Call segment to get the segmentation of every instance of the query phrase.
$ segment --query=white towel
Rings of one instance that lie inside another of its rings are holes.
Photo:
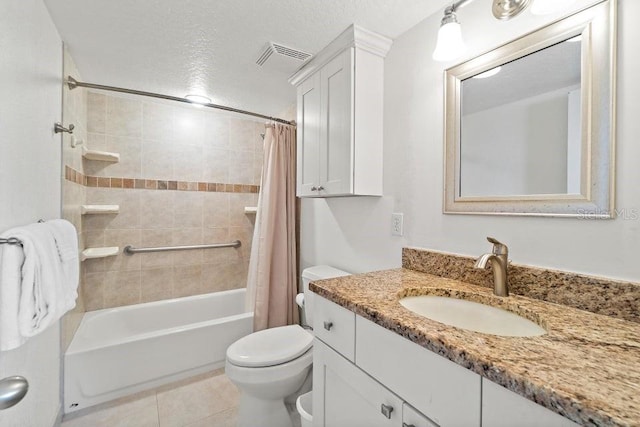
[[[60,318],[67,311],[75,306],[79,273],[76,231],[72,224],[62,220],[56,220],[45,223],[36,223],[6,231],[1,237],[16,237],[24,243],[22,247],[14,245],[1,245],[2,255],[0,259],[0,351],[12,349],[23,344],[27,339],[41,332]]]
[[[79,280],[79,258],[77,232],[75,228],[69,221],[57,219],[45,222],[45,225],[49,226],[54,238],[61,265],[61,271],[62,275],[60,279],[61,291],[62,299],[58,307],[58,317],[62,317],[68,310],[74,309],[78,295],[77,291]]]
[[[21,288],[21,270],[24,259],[22,248],[16,245],[2,244],[0,247],[0,351],[9,350],[21,346],[27,339],[19,333],[18,321],[18,317]],[[2,237],[9,237],[3,233]]]

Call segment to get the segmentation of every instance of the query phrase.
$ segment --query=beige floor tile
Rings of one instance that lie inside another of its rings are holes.
[[[159,427],[158,407],[155,394],[138,400],[129,402],[113,407],[95,412],[63,422],[61,427]]]
[[[237,407],[226,410],[217,414],[208,417],[187,425],[184,427],[237,427]]]
[[[225,375],[220,375],[195,382],[169,391],[157,393],[160,427],[181,427],[233,408],[237,406],[239,395],[237,388],[231,383]]]

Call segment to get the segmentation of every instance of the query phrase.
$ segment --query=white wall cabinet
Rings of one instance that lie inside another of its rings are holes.
[[[297,87],[297,196],[302,197],[327,197],[361,195],[382,196],[383,114],[383,80],[384,58],[391,45],[391,40],[352,25],[288,80]]]
[[[526,427],[577,427],[575,423],[500,386],[402,337],[319,296],[314,294],[314,331],[327,330],[317,334],[314,342],[313,399],[314,427],[458,427],[510,427],[515,425]],[[349,338],[355,345],[344,345]]]

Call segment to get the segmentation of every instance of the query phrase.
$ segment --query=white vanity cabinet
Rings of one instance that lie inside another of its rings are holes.
[[[314,417],[314,427],[438,427],[396,395],[321,341],[316,339],[314,343],[314,393],[313,397]]]
[[[364,342],[366,346],[370,346],[370,338],[376,339],[378,337],[366,337],[367,332],[362,329],[362,321],[369,323],[375,328],[394,334],[356,315],[352,312],[332,302],[314,294],[314,331],[316,338],[314,342],[313,397],[314,427],[439,427],[416,409],[414,404],[401,396],[389,384],[382,385],[376,375],[358,365],[358,351],[363,351],[359,343]],[[378,354],[373,365],[378,361],[401,370],[405,365],[397,363],[396,342],[383,342],[373,351]],[[420,351],[429,352],[397,336],[399,340],[405,341]],[[453,364],[454,368],[474,374]],[[407,384],[395,383],[400,385],[400,389],[405,389]],[[402,381],[407,381],[408,376],[404,375]],[[455,397],[462,403],[459,394]],[[429,395],[427,399],[432,400],[433,396]],[[425,384],[417,384],[423,388]]]
[[[359,195],[382,196],[383,78],[384,58],[391,45],[391,40],[352,25],[288,80],[297,87],[297,196],[302,197],[326,197]]]
[[[463,367],[420,346],[318,295],[314,295],[314,318],[313,403],[314,427],[448,427],[513,427],[577,427],[575,423],[500,386]]]
[[[483,379],[482,408],[482,427],[512,427],[515,423],[519,427],[578,427],[579,425],[568,419],[513,392],[484,378]]]

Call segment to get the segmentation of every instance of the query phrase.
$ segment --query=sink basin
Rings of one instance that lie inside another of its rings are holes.
[[[452,326],[476,332],[501,336],[520,337],[527,337],[538,336],[546,334],[546,330],[532,321],[506,310],[477,302],[443,296],[429,295],[411,296],[400,299],[400,305],[421,316]]]

